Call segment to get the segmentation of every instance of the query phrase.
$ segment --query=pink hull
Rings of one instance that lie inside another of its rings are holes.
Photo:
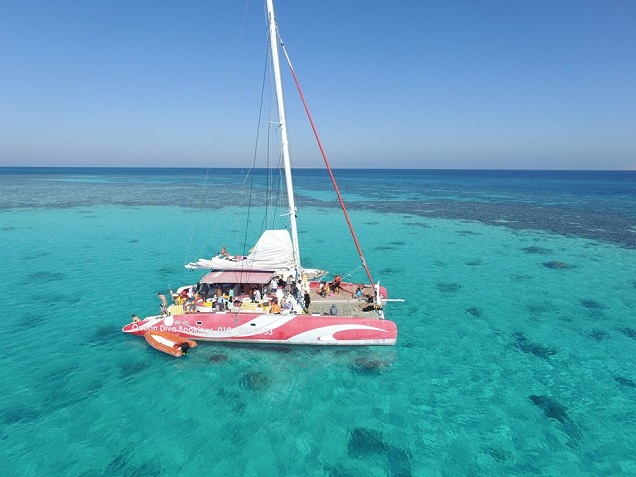
[[[199,313],[174,316],[149,318],[139,323],[131,323],[125,326],[122,332],[142,336],[148,330],[170,332],[186,338],[205,341],[249,343],[266,343],[312,345],[395,345],[397,338],[397,328],[394,322],[386,320],[341,316],[326,316],[244,313],[227,313]]]

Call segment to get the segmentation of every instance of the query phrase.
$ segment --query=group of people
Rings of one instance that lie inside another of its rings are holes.
[[[245,286],[241,291],[249,297],[252,303],[261,303],[266,302],[269,306],[269,313],[281,313],[287,310],[292,311],[298,305],[305,313],[309,313],[311,302],[311,296],[309,292],[309,284],[295,279],[290,274],[285,281],[280,277],[274,277],[267,286]],[[213,307],[216,311],[225,311],[232,307],[234,300],[234,287],[229,287],[225,291],[221,285],[201,284],[184,289],[178,294],[173,295],[174,304],[184,305],[184,313],[195,313],[197,304],[202,304],[206,301],[212,301]],[[340,294],[342,283],[342,277],[336,273],[332,282],[323,282],[317,294],[323,297],[333,294]],[[168,315],[168,303],[165,295],[158,293],[160,301],[160,311],[162,318]],[[359,299],[365,299],[365,306],[369,297],[363,296],[362,289],[359,285],[354,293],[348,292]],[[133,315],[133,322],[141,321],[137,316]],[[221,256],[228,256],[224,246]]]
[[[266,302],[269,306],[269,313],[281,313],[285,311],[292,311],[294,307],[294,301],[302,308],[305,313],[309,313],[309,306],[311,303],[311,297],[308,289],[303,291],[302,280],[296,281],[291,275],[285,280],[275,277],[270,281],[267,287],[255,287],[251,289],[250,296],[252,303],[261,303]]]
[[[196,312],[196,305],[204,303],[204,298],[194,286],[188,288],[184,289],[178,294],[172,294],[173,302],[177,305],[183,305],[184,310],[187,314]],[[163,309],[164,305],[165,296],[162,300],[161,306]],[[160,297],[161,300],[161,294]]]
[[[333,294],[340,294],[341,289],[342,279],[340,275],[336,274],[334,278],[333,282],[326,282],[322,283],[321,287],[318,293],[324,298],[328,295]]]

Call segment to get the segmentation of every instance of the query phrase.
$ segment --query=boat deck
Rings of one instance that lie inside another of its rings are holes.
[[[331,293],[324,297],[313,291],[310,293],[311,301],[309,309],[310,314],[330,315],[332,304],[336,307],[338,315],[350,315],[368,318],[378,318],[377,312],[374,309],[373,304],[367,303],[366,300],[352,297],[352,294],[342,290],[339,294]]]

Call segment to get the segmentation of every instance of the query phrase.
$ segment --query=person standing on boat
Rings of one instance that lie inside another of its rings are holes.
[[[295,285],[296,291],[294,295],[294,297],[298,303],[302,302],[304,297],[303,295],[302,286],[302,282],[299,280],[297,285]]]
[[[338,274],[336,274],[334,278],[333,287],[334,292],[338,294],[340,293],[342,279],[340,275]]]
[[[162,317],[167,316],[168,314],[166,297],[162,294],[158,292],[158,296],[160,300],[160,312]]]
[[[305,311],[308,315],[311,301],[310,295],[308,291],[305,291],[304,296],[304,305]]]
[[[224,309],[224,300],[222,290],[221,288],[217,288],[216,293],[216,310],[219,311],[223,311]]]

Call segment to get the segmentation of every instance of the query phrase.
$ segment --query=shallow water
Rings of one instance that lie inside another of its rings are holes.
[[[119,332],[132,313],[151,314],[158,310],[157,292],[198,280],[200,274],[183,269],[183,264],[200,256],[208,257],[225,245],[234,252],[251,248],[263,226],[264,206],[278,200],[265,194],[260,173],[250,195],[250,181],[238,170],[212,171],[203,190],[205,171],[0,169],[0,260],[7,298],[0,328],[11,346],[0,359],[5,378],[0,384],[0,436],[3,448],[3,475],[273,475],[359,476],[452,475],[627,475],[636,473],[635,445],[636,356],[636,175],[628,173],[512,173],[456,171],[336,171],[371,271],[403,304],[389,304],[387,314],[399,327],[398,345],[386,348],[245,347],[203,343],[182,360],[158,353],[142,340]],[[303,263],[364,280],[356,253],[321,172],[305,170],[296,175]],[[284,224],[274,207],[267,209],[267,226]],[[259,204],[247,214],[242,204]]]

